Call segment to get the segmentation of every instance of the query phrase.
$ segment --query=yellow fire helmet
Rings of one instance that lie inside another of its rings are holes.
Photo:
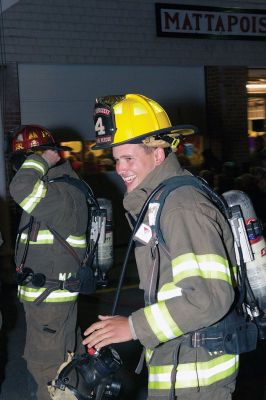
[[[94,119],[96,139],[96,143],[92,149],[103,149],[127,143],[143,143],[150,147],[170,147],[175,150],[184,136],[196,133],[197,129],[194,125],[182,125],[172,126],[168,116],[164,109],[155,101],[139,94],[127,94],[123,95],[117,95],[101,97],[96,98],[94,113]]]

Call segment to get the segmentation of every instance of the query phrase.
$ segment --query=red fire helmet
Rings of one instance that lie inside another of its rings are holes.
[[[30,150],[34,151],[50,149],[60,151],[68,151],[73,150],[66,146],[61,146],[56,144],[52,134],[49,130],[41,126],[37,125],[25,125],[18,127],[15,131],[14,136],[12,140],[12,152],[26,152]]]

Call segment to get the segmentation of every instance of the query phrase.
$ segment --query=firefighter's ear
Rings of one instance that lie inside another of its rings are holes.
[[[160,165],[165,159],[165,153],[163,148],[159,147],[157,147],[154,152],[155,162],[156,165]]]

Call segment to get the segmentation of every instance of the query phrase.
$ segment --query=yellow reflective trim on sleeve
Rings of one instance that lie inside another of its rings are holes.
[[[182,296],[182,288],[176,286],[175,283],[171,282],[171,283],[164,284],[160,290],[159,290],[157,295],[158,301],[163,301],[171,298],[178,297]]]
[[[193,253],[189,253],[178,257],[172,260],[173,274],[174,278],[174,282],[179,282],[184,279],[190,277],[194,276],[198,276],[207,279],[220,279],[232,284],[230,270],[228,260],[220,256],[213,254],[201,255],[197,255]]]
[[[66,240],[72,247],[81,248],[86,248],[86,239],[85,235],[78,236],[70,235]]]
[[[56,290],[52,292],[51,292],[48,297],[43,301],[46,302],[55,303],[64,302],[71,302],[76,300],[78,296],[78,292],[70,292],[66,290]],[[47,288],[33,288],[25,286],[18,286],[18,296],[20,300],[23,300],[28,302],[32,302],[42,294],[46,289]]]
[[[146,348],[145,351],[145,356],[146,364],[148,365],[150,360],[152,356],[154,351],[151,349]]]
[[[45,186],[43,181],[39,180],[38,179],[34,186],[32,193],[28,196],[19,204],[26,212],[30,213],[37,205],[41,200],[41,199],[45,197],[47,190]]]
[[[237,372],[239,365],[239,355],[233,355],[225,354],[209,361],[183,364],[178,364],[176,377],[175,389],[198,387],[205,387],[229,377],[233,375]],[[168,365],[166,366],[149,366],[149,382],[148,386],[150,390],[161,390],[170,389],[171,385],[171,373],[174,365]]]
[[[33,169],[37,170],[37,171],[42,173],[42,177],[44,174],[45,176],[46,170],[45,166],[41,163],[35,160],[30,159],[26,159],[26,161],[22,164],[21,169]]]
[[[144,313],[146,317],[148,323],[151,329],[160,342],[165,342],[174,338],[181,336],[183,333],[172,318],[164,302],[160,302],[144,308]]]
[[[54,240],[54,237],[52,233],[48,230],[40,230],[38,233],[36,241],[29,241],[29,244],[33,245],[48,244],[53,244]],[[24,244],[27,242],[28,235],[26,234],[28,233],[22,233],[20,237],[20,242]]]
[[[232,266],[232,285],[235,287],[239,286],[238,285],[239,276],[238,269],[239,267],[238,266],[234,266],[233,268]]]
[[[33,245],[48,244],[53,244],[54,242],[54,235],[48,230],[40,230],[37,236],[36,241],[29,241],[29,244]],[[85,235],[77,236],[70,235],[66,240],[72,247],[81,248],[86,248],[86,239]],[[28,237],[27,233],[22,233],[20,237],[20,242],[24,244],[27,242]]]

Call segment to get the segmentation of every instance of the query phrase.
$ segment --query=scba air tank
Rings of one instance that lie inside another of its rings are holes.
[[[97,265],[103,276],[104,280],[109,269],[113,266],[113,237],[112,214],[112,204],[110,200],[103,198],[98,198],[97,200],[101,210],[106,210],[106,218],[103,230],[101,233],[98,243],[96,257],[95,261]]]
[[[246,193],[238,190],[232,190],[222,194],[226,200],[229,207],[239,205],[241,209],[244,221],[248,239],[251,249],[251,259],[245,263],[246,265],[248,279],[254,295],[258,302],[259,308],[266,315],[266,244],[265,239],[263,236],[262,228],[255,212],[252,202]]]

